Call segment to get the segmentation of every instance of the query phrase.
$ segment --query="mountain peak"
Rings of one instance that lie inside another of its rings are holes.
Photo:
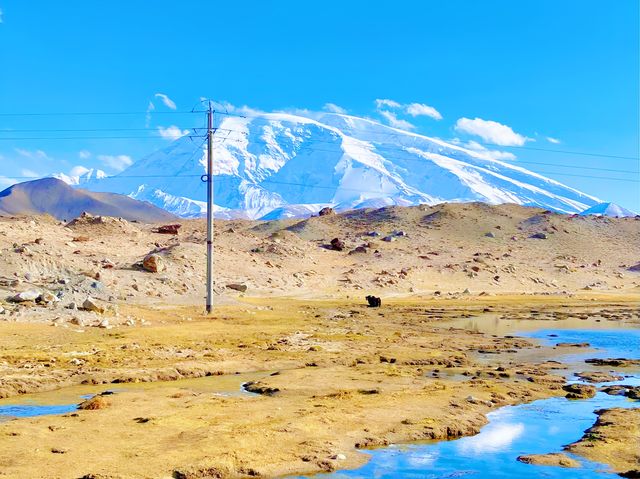
[[[567,213],[578,213],[598,203],[598,199],[526,169],[441,140],[393,128],[368,119],[343,114],[303,112],[299,113],[271,113],[245,117],[224,116],[214,139],[214,179],[216,211],[217,216],[255,218],[308,211],[311,205],[330,205],[340,210],[362,207],[373,204],[402,205],[478,201],[494,204],[511,203],[541,207]],[[206,143],[200,138],[184,137],[135,163],[119,175],[101,179],[91,179],[82,185],[94,191],[111,191],[146,200],[183,216],[199,216],[205,213],[206,188],[199,177],[206,172]]]
[[[610,202],[604,202],[595,205],[585,210],[580,213],[582,215],[594,215],[598,216],[619,217],[632,217],[637,215],[633,212],[614,203]]]

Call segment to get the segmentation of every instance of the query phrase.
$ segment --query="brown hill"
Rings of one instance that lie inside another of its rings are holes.
[[[45,178],[17,184],[10,187],[0,193],[0,216],[6,216],[48,214],[60,220],[70,220],[78,216],[84,211],[94,215],[120,217],[130,221],[134,220],[147,223],[167,221],[175,219],[173,215],[149,203],[135,200],[127,196],[110,193],[98,193],[72,187],[57,178]]]

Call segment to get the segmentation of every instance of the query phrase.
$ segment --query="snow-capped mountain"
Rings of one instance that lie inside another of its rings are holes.
[[[108,175],[103,171],[99,169],[89,169],[82,167],[76,167],[68,174],[62,173],[58,173],[51,175],[55,178],[59,179],[72,186],[77,186],[88,182],[94,179],[101,180],[107,178]]]
[[[585,210],[580,213],[582,215],[593,215],[597,216],[618,217],[632,217],[637,214],[614,203],[608,202],[606,203],[600,203],[589,208]]]
[[[495,204],[508,202],[542,207],[562,212],[577,213],[601,201],[596,198],[513,164],[493,159],[486,153],[471,150],[437,139],[389,127],[368,119],[333,113],[306,113],[302,114],[272,113],[246,117],[224,116],[214,136],[214,178],[216,217],[272,218],[298,216],[328,205],[341,209],[448,202],[479,201]],[[192,136],[180,138],[164,149],[153,153],[134,164],[116,176],[82,182],[82,188],[127,194],[136,199],[148,201],[177,215],[195,217],[206,213],[206,188],[200,177],[206,172],[206,146],[201,129]]]

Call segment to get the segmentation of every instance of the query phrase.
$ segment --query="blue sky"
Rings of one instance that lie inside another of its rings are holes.
[[[442,138],[502,144],[488,147],[511,153],[526,167],[601,198],[640,211],[639,136],[639,1],[552,0],[350,1],[303,2],[290,0],[228,2],[196,0],[140,2],[113,0],[108,2],[0,0],[0,130],[37,130],[17,133],[0,132],[0,138],[78,137],[80,133],[40,132],[46,129],[138,128],[142,130],[107,134],[137,138],[106,139],[0,139],[0,177],[42,175],[84,167],[100,167],[111,174],[170,141],[143,129],[176,126],[178,131],[203,123],[201,117],[166,112],[190,110],[203,96],[268,111],[292,108],[321,109],[330,102],[353,114],[410,123],[417,132]],[[6,114],[31,112],[141,112],[135,115],[56,116],[14,116]],[[588,156],[515,148],[509,146],[621,156],[626,158]],[[149,120],[144,114],[151,101],[155,107]],[[376,107],[376,98],[394,101]],[[161,130],[170,137],[174,130]]]

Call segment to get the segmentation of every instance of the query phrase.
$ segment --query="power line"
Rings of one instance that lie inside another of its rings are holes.
[[[540,148],[515,145],[503,145],[492,143],[477,141],[475,142],[482,145],[503,148],[507,148],[522,149],[567,154],[582,156],[592,156],[619,159],[639,161],[640,157],[635,157],[622,155],[602,154],[590,152],[584,152],[546,148]],[[372,132],[369,130],[350,127],[347,130],[362,132],[377,135],[389,135],[397,138],[401,133],[393,131],[385,131]],[[269,120],[268,115],[276,115],[279,113],[267,113],[260,115],[239,115],[228,113],[226,115],[242,117],[243,118]],[[421,138],[432,139],[426,136],[409,132],[401,132],[404,134]],[[393,128],[380,123],[376,123],[385,128]],[[459,147],[465,149],[470,149],[457,145],[451,145],[454,147]],[[442,141],[446,143],[446,140],[439,140]]]
[[[100,181],[108,179],[127,179],[166,178],[200,178],[203,176],[198,174],[184,175],[175,175],[158,174],[154,175],[116,175],[108,177]],[[618,178],[576,174],[552,172],[536,172],[539,174],[588,178],[627,182],[640,183],[640,180],[636,180],[624,178]],[[265,179],[260,182],[266,182],[282,184],[294,186],[301,186],[313,188],[335,188],[335,186],[327,186],[325,187],[316,185],[300,183],[277,182],[274,180]],[[41,179],[47,177],[37,176],[5,176],[5,178],[12,179]],[[353,189],[353,191],[363,191],[358,189]]]
[[[501,145],[493,143],[475,141],[482,145],[503,148],[516,149],[582,156],[640,161],[640,157],[568,150],[535,147],[520,145]],[[95,116],[103,115],[110,116],[147,114],[147,111],[134,111],[132,112],[62,112],[40,113],[35,112],[29,113],[0,113],[0,117],[7,116]],[[84,132],[107,131],[156,131],[152,128],[138,129],[130,128],[106,129],[53,129],[49,130],[41,129],[17,130],[4,129],[0,132]],[[145,137],[31,137],[0,137],[0,140],[42,140],[59,139],[64,140],[85,139],[141,139]],[[277,113],[257,115],[243,115],[227,112],[215,112],[219,114],[229,116],[269,121],[268,115],[277,115]],[[163,114],[167,115],[178,114],[189,114],[206,113],[206,111],[192,110],[190,111],[153,111],[152,114]],[[372,134],[377,135],[386,135],[398,138],[400,133],[393,131],[379,131]],[[373,133],[369,130],[360,129],[349,127],[350,131]],[[408,132],[409,135],[414,135],[421,138],[430,138]],[[320,140],[314,140],[318,142],[332,143]],[[454,149],[459,145],[451,145]],[[392,128],[381,124],[385,128]]]
[[[164,115],[188,114],[201,113],[200,111],[160,111],[155,110],[151,111],[106,112],[34,112],[20,113],[16,112],[0,113],[0,117],[37,117],[60,116],[107,116],[130,115],[145,115],[149,113],[155,115],[159,114]]]

